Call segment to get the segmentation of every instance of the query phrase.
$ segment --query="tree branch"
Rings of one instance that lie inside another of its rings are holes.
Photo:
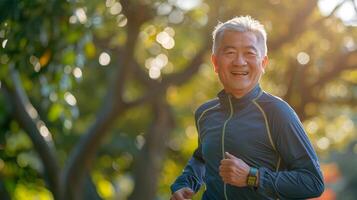
[[[348,52],[347,54],[342,55],[337,59],[335,61],[332,66],[331,70],[328,72],[319,77],[314,83],[309,86],[310,87],[319,87],[323,86],[326,82],[330,81],[333,77],[337,77],[339,74],[345,70],[351,69],[355,69],[357,68],[357,64],[353,65],[353,64],[348,65],[347,61],[349,57],[355,55],[353,54],[357,54],[357,50],[353,50],[355,51]]]
[[[157,97],[162,95],[170,85],[181,85],[187,81],[192,78],[193,75],[195,75],[199,69],[200,65],[203,61],[205,53],[207,52],[206,47],[207,49],[207,43],[201,50],[195,57],[188,65],[185,69],[184,71],[173,74],[165,78],[163,78],[162,83],[157,85],[157,86],[148,90],[147,91],[143,96],[133,101],[129,102],[128,101],[128,106],[132,107],[135,106],[148,102],[150,102],[156,99]]]
[[[291,21],[289,25],[288,31],[283,35],[276,37],[277,39],[271,42],[269,42],[268,46],[271,51],[277,50],[278,49],[284,44],[295,39],[296,38],[306,30],[305,27],[307,23],[309,17],[313,12],[317,5],[317,0],[307,0],[303,7],[296,12],[294,17]]]
[[[60,168],[56,158],[55,148],[52,142],[52,138],[51,134],[48,130],[43,121],[41,121],[36,110],[28,99],[27,95],[22,86],[22,84],[18,72],[12,68],[10,69],[11,77],[14,89],[11,89],[9,85],[4,81],[2,89],[8,101],[12,108],[14,117],[21,127],[25,130],[27,134],[30,138],[33,144],[36,151],[41,159],[42,163],[44,166],[45,173],[48,178],[47,182],[50,189],[53,193],[56,199],[61,199],[61,192],[59,186]]]

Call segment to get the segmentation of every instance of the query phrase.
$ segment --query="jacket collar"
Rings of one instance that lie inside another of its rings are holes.
[[[229,99],[230,97],[233,107],[236,108],[241,108],[243,105],[243,107],[250,103],[250,102],[256,98],[262,93],[262,89],[261,89],[259,84],[257,84],[254,88],[242,97],[240,98],[235,98],[232,94],[226,93],[226,91],[224,89],[220,91],[217,95],[221,104],[224,106],[222,107],[230,106]]]

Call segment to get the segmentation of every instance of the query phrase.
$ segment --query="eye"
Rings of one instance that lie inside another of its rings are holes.
[[[254,51],[249,51],[245,53],[247,54],[246,55],[252,56],[256,56],[258,54]]]
[[[226,51],[225,54],[228,55],[232,55],[236,53],[233,51]]]

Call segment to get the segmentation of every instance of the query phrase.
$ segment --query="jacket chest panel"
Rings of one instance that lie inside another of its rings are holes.
[[[274,161],[276,160],[276,156],[275,152],[270,143],[266,125],[260,113],[250,113],[250,114],[232,119],[227,125],[224,139],[225,151],[229,152],[237,157],[242,159],[246,162],[251,165],[256,165],[264,163],[270,163],[269,160]],[[259,162],[262,158],[266,158],[269,154],[268,159]],[[271,162],[273,166],[275,162]]]
[[[276,158],[275,152],[270,144],[266,125],[263,117],[259,111],[253,109],[249,109],[242,112],[235,112],[230,120],[227,121],[228,117],[226,113],[218,112],[212,113],[200,122],[201,128],[200,132],[203,156],[206,161],[213,161],[211,164],[218,166],[219,162],[222,158],[222,145],[224,145],[224,150],[242,159],[250,165],[256,165],[261,164],[268,167],[274,167]],[[226,126],[223,134],[223,126],[227,120]],[[260,160],[263,158],[267,158],[268,159]]]

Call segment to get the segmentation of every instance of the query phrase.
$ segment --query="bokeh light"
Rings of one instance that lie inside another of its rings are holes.
[[[65,100],[69,105],[74,106],[75,106],[77,102],[75,97],[69,92],[65,92],[64,97]]]
[[[297,55],[297,60],[300,64],[305,65],[310,61],[310,56],[305,52],[299,52]]]
[[[327,150],[330,145],[330,141],[327,137],[324,137],[320,138],[317,142],[318,149],[319,148],[322,150]]]
[[[102,52],[99,57],[99,61],[100,65],[105,66],[109,65],[109,64],[111,60],[111,58],[109,54],[105,52]]]
[[[73,69],[73,73],[74,77],[78,79],[82,77],[82,70],[78,67],[77,67]]]
[[[156,41],[162,45],[165,49],[171,49],[175,46],[175,42],[173,38],[165,31],[161,32],[156,36]]]
[[[77,10],[76,8],[75,14],[80,23],[83,24],[87,22],[87,16],[84,9],[82,8],[78,8]]]
[[[6,38],[5,40],[3,40],[2,44],[2,48],[5,48],[8,41]]]
[[[122,11],[122,7],[120,3],[119,2],[115,2],[115,3],[111,5],[110,9],[110,13],[113,15],[117,15],[118,14]]]

